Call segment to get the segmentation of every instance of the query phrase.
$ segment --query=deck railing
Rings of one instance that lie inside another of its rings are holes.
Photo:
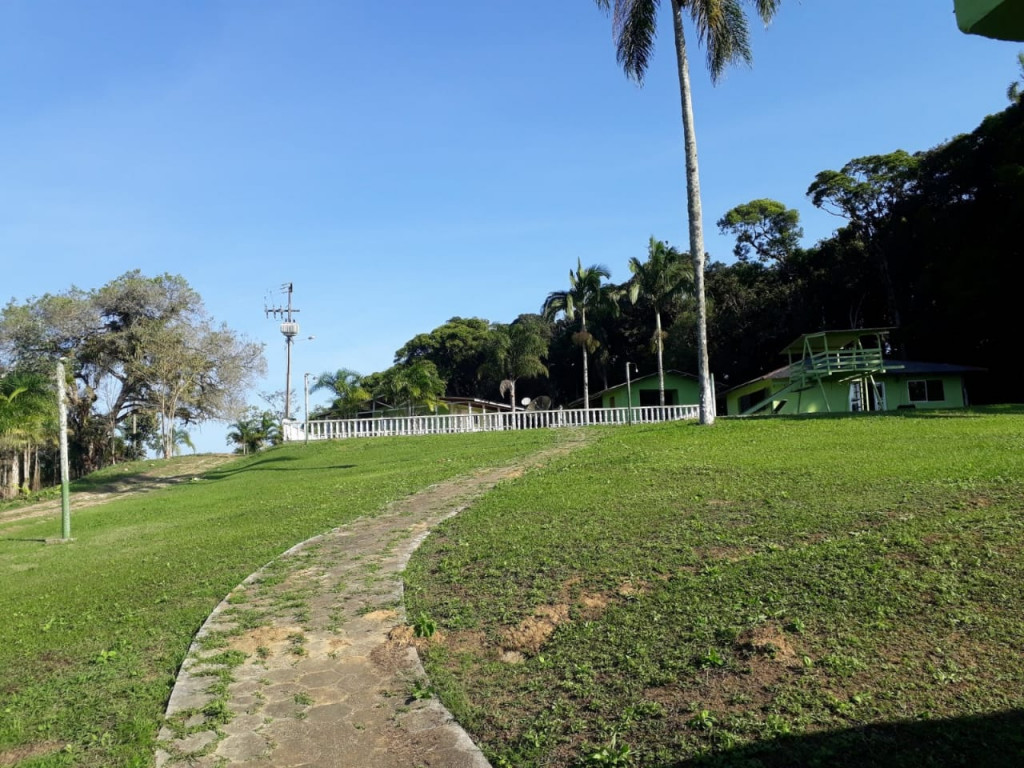
[[[292,421],[284,424],[283,435],[286,442],[390,436],[402,436],[571,427],[594,425],[616,425],[665,422],[699,418],[699,405],[675,405],[671,406],[641,406],[629,408],[609,408],[481,413],[332,420],[321,420],[306,422]]]
[[[881,349],[859,349],[837,350],[826,352],[819,352],[804,358],[803,368],[807,371],[830,373],[835,372],[869,371],[878,369],[883,367],[883,358]]]

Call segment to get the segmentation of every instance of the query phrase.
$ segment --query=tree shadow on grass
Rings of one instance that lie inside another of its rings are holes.
[[[357,465],[351,464],[344,464],[325,467],[310,467],[306,465],[297,467],[277,466],[278,464],[297,461],[297,457],[289,456],[269,456],[243,466],[211,470],[203,475],[203,479],[214,480],[221,479],[242,473],[253,471],[317,471],[335,469],[351,469]]]
[[[718,752],[712,755],[664,765],[660,768],[788,768],[795,766],[819,766],[823,768],[942,768],[957,766],[977,766],[987,768],[1019,768],[1024,765],[1024,711],[1019,709],[985,715],[933,720],[875,724],[845,730],[782,738]]]

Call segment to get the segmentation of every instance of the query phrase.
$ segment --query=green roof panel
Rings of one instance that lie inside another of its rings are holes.
[[[1024,41],[1024,0],[955,0],[954,5],[959,28],[964,32],[1001,40]]]

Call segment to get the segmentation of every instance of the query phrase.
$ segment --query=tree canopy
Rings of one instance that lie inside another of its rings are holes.
[[[51,377],[56,359],[66,357],[71,380],[68,390],[72,456],[75,469],[84,473],[127,454],[125,435],[137,435],[140,419],[145,425],[153,415],[161,421],[165,456],[173,454],[175,426],[215,419],[229,419],[240,410],[247,386],[266,369],[261,347],[208,317],[200,297],[182,276],[166,274],[150,278],[135,269],[91,291],[73,287],[60,294],[47,294],[21,302],[13,300],[0,312],[0,371],[25,371]]]

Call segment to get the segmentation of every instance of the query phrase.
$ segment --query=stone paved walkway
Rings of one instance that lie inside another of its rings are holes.
[[[157,767],[263,765],[278,768],[488,768],[488,761],[436,698],[416,699],[412,694],[427,687],[402,606],[401,572],[412,553],[434,525],[460,511],[494,485],[581,443],[584,435],[574,432],[569,440],[516,466],[488,470],[439,484],[395,504],[377,516],[364,518],[302,543],[245,580],[209,617],[189,651],[170,699],[156,762]]]

